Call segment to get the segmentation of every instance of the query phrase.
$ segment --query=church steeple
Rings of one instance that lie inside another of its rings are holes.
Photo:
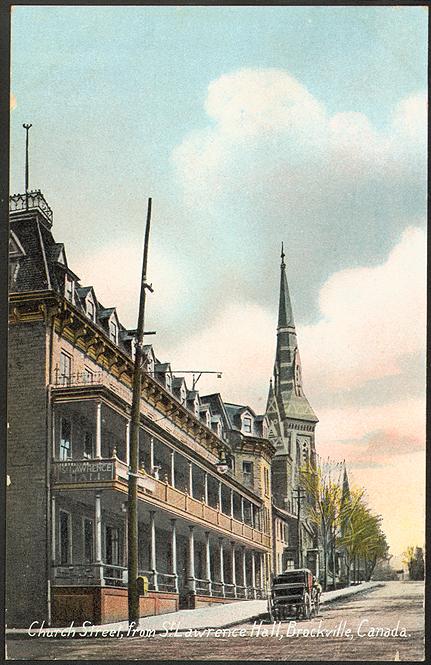
[[[278,331],[285,329],[289,327],[294,329],[294,323],[293,312],[291,304],[290,297],[286,275],[286,265],[284,260],[285,256],[283,243],[282,242],[281,255],[281,268],[280,285],[279,304],[278,327]]]
[[[301,365],[292,305],[287,280],[284,247],[282,243],[281,256],[279,305],[277,335],[277,346],[274,370],[274,392],[280,407],[284,411],[284,416],[304,420],[311,420],[317,423],[317,419],[303,392],[302,384]]]

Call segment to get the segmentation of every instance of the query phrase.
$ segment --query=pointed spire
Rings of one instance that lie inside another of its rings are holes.
[[[274,396],[274,392],[273,383],[272,377],[270,378],[268,395],[267,399],[266,412],[268,412]]]
[[[285,269],[286,267],[285,260],[284,245],[282,241],[281,256],[281,268],[280,287],[279,306],[278,329],[290,327],[294,328],[295,324],[294,323],[292,307],[290,297]]]

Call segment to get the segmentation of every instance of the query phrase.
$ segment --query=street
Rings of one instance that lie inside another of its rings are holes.
[[[309,621],[287,621],[273,625],[261,619],[226,629],[227,635],[201,637],[184,634],[173,637],[163,635],[129,638],[65,639],[40,638],[26,639],[8,639],[7,644],[7,659],[68,659],[72,660],[101,659],[160,660],[283,660],[288,661],[311,660],[346,661],[353,660],[375,661],[383,660],[418,661],[424,659],[424,586],[422,582],[387,582],[382,586],[346,599],[341,599],[323,607],[319,616]],[[382,635],[385,629],[393,634]]]

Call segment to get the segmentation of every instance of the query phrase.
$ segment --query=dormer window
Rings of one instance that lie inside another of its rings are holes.
[[[150,353],[147,357],[147,361],[146,370],[149,374],[153,374],[154,372],[154,360]],[[132,347],[133,351],[132,355],[134,358],[134,352],[136,344],[136,340],[134,338],[134,344],[132,341]]]
[[[86,301],[86,313],[89,318],[94,322],[95,320],[95,315],[96,311],[95,304],[92,298],[88,297]]]
[[[74,283],[70,276],[67,273],[65,276],[65,297],[69,302],[73,303],[73,299]]]
[[[167,371],[166,376],[166,389],[169,391],[173,390],[172,389],[172,378],[171,376]]]
[[[252,421],[251,417],[247,416],[246,415],[243,419],[243,429],[244,433],[251,433],[252,431]]]
[[[116,344],[117,344],[118,338],[118,328],[116,323],[114,320],[110,320],[109,325],[109,336],[110,340]]]

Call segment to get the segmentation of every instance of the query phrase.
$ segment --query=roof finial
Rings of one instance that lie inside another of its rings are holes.
[[[28,124],[24,123],[23,127],[26,131],[26,149],[25,172],[25,191],[26,205],[26,209],[28,209],[28,199],[29,177],[29,130],[32,126],[32,124]]]
[[[284,247],[283,241],[282,240],[281,249],[281,267],[285,267],[285,263],[284,258],[285,258]]]

